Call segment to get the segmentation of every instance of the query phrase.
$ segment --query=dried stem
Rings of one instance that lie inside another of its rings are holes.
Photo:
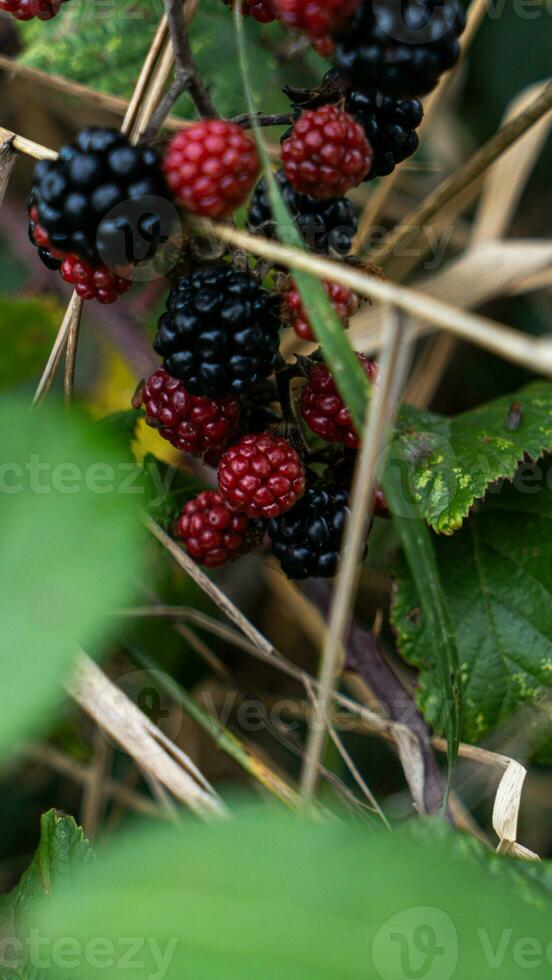
[[[157,107],[151,118],[148,126],[144,133],[145,140],[151,140],[159,131],[177,100],[183,93],[187,92],[201,117],[217,118],[218,114],[206,85],[198,69],[191,50],[188,32],[188,25],[192,15],[185,13],[181,0],[164,0],[171,38],[175,64],[175,72],[173,82]],[[185,4],[187,12],[189,4]]]
[[[382,280],[358,270],[347,264],[316,256],[292,247],[282,245],[265,238],[236,230],[226,225],[205,220],[192,222],[198,233],[220,239],[275,263],[309,272],[322,279],[338,282],[349,287],[361,295],[393,305],[418,318],[423,319],[442,328],[501,357],[542,374],[552,376],[552,341],[535,338],[481,316],[466,311],[413,289]]]
[[[70,303],[68,308],[71,312],[67,337],[64,378],[64,399],[67,406],[71,405],[73,398],[74,382],[76,363],[76,359],[80,327],[83,309],[83,300],[74,294],[75,298],[74,303]]]
[[[394,412],[397,395],[402,385],[406,363],[405,353],[407,348],[404,324],[396,310],[390,308],[387,319],[386,339],[380,363],[380,374],[369,407],[351,495],[351,511],[345,529],[335,593],[331,606],[323,651],[319,683],[319,694],[315,706],[314,724],[309,730],[306,756],[301,781],[301,793],[304,802],[309,803],[316,792],[318,777],[318,764],[322,756],[326,734],[325,722],[333,696],[336,678],[343,663],[343,651],[358,579],[358,569],[372,512],[377,463],[383,448],[385,431]]]
[[[506,124],[466,162],[447,178],[384,239],[371,254],[371,258],[382,265],[393,257],[408,239],[409,250],[414,246],[416,240],[412,241],[412,228],[418,229],[418,236],[425,226],[441,212],[458,194],[467,189],[512,145],[552,108],[552,82],[549,82],[543,91],[527,108]]]

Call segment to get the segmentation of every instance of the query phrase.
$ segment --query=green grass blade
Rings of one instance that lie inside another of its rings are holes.
[[[460,740],[462,720],[462,697],[459,660],[456,640],[442,588],[430,534],[425,521],[412,512],[412,501],[408,502],[408,514],[404,513],[404,494],[401,476],[403,467],[387,464],[382,477],[383,489],[413,577],[433,647],[437,655],[444,695],[445,709],[444,723],[447,740],[449,771],[443,810],[446,805]]]

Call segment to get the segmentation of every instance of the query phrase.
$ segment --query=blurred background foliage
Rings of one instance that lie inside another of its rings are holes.
[[[521,19],[509,3],[493,5],[501,15],[487,18],[442,112],[405,174],[398,201],[404,212],[495,130],[511,97],[546,75],[550,68],[550,11],[544,0],[536,18]],[[160,0],[71,0],[52,23],[17,26],[8,18],[0,18],[0,53],[18,57],[26,64],[128,98],[161,13]],[[4,352],[0,367],[0,387],[30,398],[70,294],[69,287],[41,266],[27,237],[25,211],[32,162],[23,159],[17,164],[0,216],[0,335]],[[75,384],[80,403],[97,418],[128,408],[137,382],[157,363],[149,345],[166,287],[161,281],[143,285],[114,307],[86,304]],[[82,781],[38,757],[22,760],[2,791],[0,890],[11,886],[28,862],[38,840],[38,814],[54,805],[82,817]],[[0,75],[0,100],[3,126],[55,148],[69,139],[85,124],[116,124],[114,115],[2,71]],[[288,108],[282,84],[315,85],[329,66],[309,49],[290,59],[287,40],[277,25],[261,26],[248,20],[246,24],[255,94],[264,112],[278,112]],[[291,659],[315,669],[315,650],[311,633],[282,609],[282,596],[265,584],[257,559],[251,558],[220,574],[221,585]],[[218,0],[202,0],[191,31],[195,54],[221,113],[229,116],[245,110],[230,11]],[[528,372],[471,346],[461,345],[431,408],[450,415],[510,391],[532,379]],[[151,655],[184,684],[218,693],[196,654],[168,622],[123,621],[112,638],[116,676],[131,669],[125,651],[136,650]],[[372,737],[351,735],[347,742],[361,768],[368,761],[372,791],[392,800],[392,811],[400,817],[411,812],[402,773],[390,746]],[[376,525],[371,541],[369,564],[360,589],[356,613],[361,624],[370,624],[388,600],[390,582],[387,559],[395,544],[388,526]],[[551,778],[548,770],[533,767],[527,786],[519,838],[542,855],[552,848]],[[151,549],[148,580],[139,583],[141,599],[210,610],[205,596],[158,551]],[[520,238],[546,235],[552,206],[552,188],[549,177],[552,151],[549,140],[517,212],[511,233]],[[551,297],[543,292],[491,303],[482,312],[531,333],[540,334],[550,329]],[[87,720],[67,703],[50,741],[77,764],[93,757],[93,729]],[[241,773],[184,718],[179,737],[211,780],[241,782]],[[461,763],[457,775],[463,803],[489,833],[494,785],[488,773]],[[138,458],[148,453],[165,462],[175,462],[173,450],[150,429],[140,424],[133,444]],[[295,685],[260,665],[255,674],[256,687],[267,696],[299,696]],[[266,732],[255,736],[259,752],[269,749],[272,762],[295,775],[298,761]],[[129,758],[114,750],[110,757],[111,776],[140,791],[146,788]],[[209,638],[209,645],[242,681],[251,676],[250,663],[220,640]],[[123,807],[105,802],[107,834],[126,818]],[[409,684],[414,674],[399,662],[396,669]],[[390,627],[384,622],[382,642],[392,648]],[[177,111],[188,116],[191,109],[184,98]],[[270,130],[275,143],[279,131]]]

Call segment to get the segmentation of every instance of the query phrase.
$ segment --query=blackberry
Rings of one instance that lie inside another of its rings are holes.
[[[441,74],[454,66],[460,55],[459,37],[465,27],[465,17],[460,0],[363,0],[346,31],[336,38],[336,63],[339,69],[355,86],[364,90],[398,96],[413,96],[426,94],[435,87]]]
[[[167,311],[160,318],[153,349],[164,359],[163,366],[168,373],[184,382],[187,389],[191,394],[219,398],[232,393],[241,394],[246,392],[261,379],[271,374],[279,344],[279,299],[259,286],[248,272],[237,272],[224,262],[218,262],[180,279],[167,298]]]
[[[319,89],[310,91],[286,87],[286,91],[292,102],[297,118],[305,109],[316,108],[322,104],[339,102],[344,105],[345,110],[361,124],[373,153],[372,165],[364,181],[390,174],[397,164],[408,158],[416,151],[419,142],[416,130],[424,117],[422,103],[416,98],[402,98],[352,89],[350,85],[341,75],[339,69],[334,68],[327,72]]]
[[[345,197],[330,198],[323,200],[317,200],[311,196],[295,192],[281,169],[274,174],[285,202],[293,216],[296,225],[309,249],[320,254],[331,254],[342,257],[350,253],[352,239],[357,229],[357,221],[352,203]],[[258,231],[270,238],[277,238],[276,226],[273,219],[264,176],[258,183],[254,192],[248,215],[248,225],[251,231]]]
[[[408,158],[416,151],[419,142],[416,130],[423,118],[423,110],[421,102],[414,98],[399,98],[378,94],[371,95],[361,91],[352,91],[346,101],[347,111],[357,119],[363,127],[373,151],[372,165],[365,181],[390,174],[397,164]]]
[[[131,146],[125,136],[115,129],[91,127],[81,131],[75,142],[62,147],[57,160],[41,160],[36,164],[33,177],[33,193],[40,225],[45,229],[53,249],[76,255],[94,267],[105,263],[114,271],[153,257],[160,244],[168,238],[167,219],[173,216],[157,153],[153,148]]]
[[[332,578],[337,570],[341,540],[347,516],[348,494],[346,490],[327,486],[311,486],[297,504],[289,512],[270,520],[268,524],[268,533],[271,540],[273,553],[279,561],[285,574],[292,579],[304,579],[310,577]]]

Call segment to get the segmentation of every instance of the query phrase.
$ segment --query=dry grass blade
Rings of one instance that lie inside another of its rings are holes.
[[[83,302],[74,292],[68,305],[46,365],[34,396],[32,404],[34,406],[40,403],[50,390],[58,367],[66,347],[68,337],[75,319],[80,319],[82,311]]]
[[[385,343],[379,367],[378,383],[374,387],[369,407],[354,479],[350,502],[351,509],[344,533],[339,567],[322,655],[318,696],[315,702],[314,724],[310,727],[301,782],[302,799],[309,804],[316,791],[319,765],[324,747],[326,732],[325,723],[333,696],[336,678],[343,660],[343,647],[349,623],[351,607],[355,597],[359,563],[372,510],[376,476],[376,465],[382,450],[385,430],[394,412],[394,401],[402,383],[400,365],[402,349],[406,348],[404,330],[400,314],[390,308],[387,312]]]
[[[68,690],[75,701],[90,715],[97,725],[120,745],[146,774],[161,782],[173,795],[197,814],[204,817],[223,816],[226,812],[223,804],[193,763],[183,752],[170,742],[145,714],[118,688],[109,679],[93,661],[81,652],[78,659],[75,674],[68,684]]]
[[[498,853],[507,853],[530,860],[540,860],[537,855],[517,842],[517,829],[522,790],[527,773],[526,769],[514,760],[510,760],[507,768],[501,780],[496,794],[492,817],[493,827],[499,838]]]
[[[508,228],[524,191],[526,184],[539,156],[552,124],[552,114],[544,117],[515,144],[500,157],[487,174],[482,190],[480,201],[473,225],[471,239],[473,243],[498,239],[504,235]],[[546,83],[540,83],[524,90],[509,104],[504,120],[506,124],[524,111],[544,90]]]
[[[67,406],[71,405],[73,398],[74,382],[78,342],[84,302],[74,293],[75,302],[70,304],[69,308],[72,313],[69,324],[67,339],[65,359],[64,384],[64,399]]]
[[[552,342],[546,339],[535,338],[481,316],[472,314],[423,292],[378,279],[342,263],[312,255],[261,237],[238,231],[228,226],[205,220],[194,222],[194,227],[204,234],[220,239],[275,263],[313,273],[320,278],[342,283],[361,295],[395,306],[414,316],[425,320],[498,355],[540,373],[552,376]]]
[[[13,169],[17,160],[17,151],[13,148],[11,138],[8,137],[0,143],[0,208],[3,203]]]
[[[443,104],[443,99],[465,58],[481,24],[487,10],[488,0],[472,0],[467,13],[467,22],[461,41],[462,47],[460,60],[453,70],[442,76],[439,83],[424,104],[424,116],[418,132],[421,137],[427,129],[437,107]],[[352,250],[354,254],[361,254],[367,236],[380,215],[408,166],[408,162],[403,160],[385,180],[381,180],[363,210],[353,244]]]
[[[467,189],[507,150],[544,116],[552,109],[552,82],[548,82],[539,95],[521,112],[507,123],[465,163],[446,179],[416,208],[393,231],[371,254],[372,260],[384,265],[408,239],[410,249],[414,246],[411,237],[412,228],[418,229],[418,233],[448,205],[459,194]]]
[[[443,271],[415,282],[414,287],[441,302],[452,304],[461,304],[469,309],[483,304],[496,297],[515,291],[517,286],[550,267],[552,260],[552,243],[535,240],[509,240],[481,244],[448,263]],[[381,348],[383,333],[383,313],[381,307],[373,306],[357,314],[352,320],[349,333],[356,348],[372,354]],[[411,324],[413,331],[419,335],[435,329],[429,321],[418,317]],[[540,374],[541,365],[536,360],[532,366]]]

